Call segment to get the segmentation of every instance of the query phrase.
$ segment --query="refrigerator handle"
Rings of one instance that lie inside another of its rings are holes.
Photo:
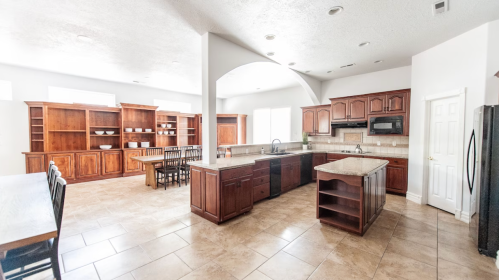
[[[473,129],[470,139],[468,148],[467,159],[467,174],[468,184],[470,192],[470,194],[472,194],[475,175],[476,149],[475,138],[475,134]],[[474,156],[472,164],[473,164],[472,176],[470,181],[470,164],[469,160],[470,158],[470,154],[472,143],[473,145],[473,156]]]

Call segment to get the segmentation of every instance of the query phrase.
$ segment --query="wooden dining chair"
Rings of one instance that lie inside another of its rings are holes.
[[[217,150],[217,158],[225,158],[226,156],[226,148],[224,148],[218,147]]]
[[[189,178],[190,180],[190,167],[188,163],[191,162],[201,160],[200,154],[200,150],[198,149],[187,149],[185,153],[184,161],[182,163],[180,168],[184,176],[184,181],[186,181],[186,183]]]
[[[167,146],[169,147],[165,147],[165,151],[170,150],[178,150],[179,149],[178,146]]]
[[[49,163],[47,175],[47,181],[50,181],[51,170],[52,166],[56,165],[55,164],[55,162],[53,161],[49,161]]]
[[[164,154],[163,168],[157,168],[156,171],[157,185],[159,185],[160,173],[164,179],[163,183],[166,189],[167,178],[172,174],[172,183],[175,182],[175,178],[178,183],[180,188],[180,174],[181,154],[181,150],[173,150],[169,151],[165,151]]]
[[[51,195],[53,194],[53,190],[55,187],[55,173],[58,172],[58,167],[56,165],[52,165],[50,168],[49,173],[49,178],[48,182],[49,188]]]
[[[154,147],[152,148],[146,148],[146,156],[159,155],[163,155],[164,149],[163,147]],[[160,168],[162,167],[162,163],[157,163],[156,165],[155,163],[155,168]]]
[[[8,251],[4,259],[0,261],[3,271],[7,272],[18,269],[22,270],[5,276],[7,280],[20,280],[27,277],[52,268],[53,275],[57,280],[61,280],[61,276],[58,258],[58,245],[62,221],[66,187],[66,182],[63,178],[58,177],[55,184],[54,214],[57,227],[57,237],[52,239],[25,246]],[[50,258],[50,261],[32,266],[31,265]]]
[[[52,183],[53,187],[50,191],[51,199],[54,204],[55,198],[56,191],[55,190],[56,186],[57,178],[62,177],[62,175],[60,171],[55,171],[53,174]]]

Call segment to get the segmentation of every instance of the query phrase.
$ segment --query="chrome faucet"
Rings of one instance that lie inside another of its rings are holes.
[[[277,141],[275,140],[279,141],[280,144],[282,144],[280,140],[278,139],[274,139],[272,142],[272,146],[271,153],[278,152],[278,147],[275,147],[274,145],[274,141]]]

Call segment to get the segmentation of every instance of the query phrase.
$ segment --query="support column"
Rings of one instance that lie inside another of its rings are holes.
[[[213,73],[210,72],[210,59],[209,33],[202,34],[202,119],[202,124],[203,162],[210,164],[216,163],[217,157],[216,153],[217,149],[217,131],[216,108],[216,78],[212,77]]]

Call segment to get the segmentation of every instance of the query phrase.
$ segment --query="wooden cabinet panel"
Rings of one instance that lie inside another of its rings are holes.
[[[404,113],[406,110],[407,95],[405,92],[403,93],[386,94],[387,105],[386,112],[389,113]]]
[[[85,153],[76,153],[76,178],[84,178],[100,176],[100,166],[101,162],[100,158],[101,152],[87,152]]]
[[[221,123],[217,124],[217,144],[218,146],[223,145],[232,145],[237,144],[237,123]]]
[[[263,176],[256,178],[253,179],[253,183],[255,186],[258,185],[264,184],[270,182],[270,177],[268,174],[267,176]]]
[[[251,166],[248,166],[244,167],[226,170],[221,171],[221,180],[223,181],[231,179],[238,178],[248,175],[252,175],[253,174],[253,170]]]
[[[256,202],[266,198],[270,196],[270,183],[267,183],[265,184],[253,187],[253,198],[254,202]]]
[[[74,153],[59,153],[57,154],[48,154],[47,159],[47,161],[54,161],[54,162],[61,174],[64,179],[75,179],[75,164]]]
[[[221,219],[226,220],[238,215],[237,203],[238,181],[236,178],[231,180],[223,181],[221,183]]]
[[[291,164],[284,164],[286,165],[281,165],[281,192],[285,192],[289,190],[291,188],[292,182],[292,169]]]
[[[334,122],[343,122],[347,121],[348,117],[347,118],[348,112],[347,113],[348,105],[348,99],[343,99],[339,100],[333,100],[331,101],[332,115],[331,121]]]
[[[191,194],[190,198],[191,206],[192,208],[194,206],[198,210],[202,211],[203,207],[202,202],[202,170],[191,167],[190,176],[191,174],[190,183],[190,190]]]
[[[316,180],[317,178],[317,171],[313,168],[315,167],[326,163],[326,155],[325,153],[321,153],[319,154],[315,153],[313,154],[312,165],[312,180]]]
[[[352,98],[348,100],[348,117],[349,121],[367,121],[367,98],[363,97],[361,98]]]
[[[381,95],[377,96],[375,95],[373,96],[369,96],[368,99],[368,114],[381,114],[385,113],[386,101],[386,97],[385,95]]]
[[[239,214],[242,213],[249,211],[253,208],[253,179],[252,175],[244,177],[243,177],[238,180],[237,197],[237,209]]]
[[[300,185],[301,177],[301,173],[300,162],[298,162],[292,164],[292,182],[291,187],[294,188],[298,187]]]
[[[308,133],[310,134],[308,135],[315,134],[315,120],[316,110],[314,109],[303,109],[302,114],[302,131]]]
[[[219,178],[218,173],[208,170],[205,173],[205,189],[202,195],[204,195],[204,201],[202,202],[204,205],[204,212],[210,215],[214,218],[219,216],[220,199],[219,184]]]
[[[26,174],[32,173],[45,172],[46,172],[45,163],[45,155],[36,154],[34,155],[27,155],[25,156],[26,170]]]
[[[134,157],[141,156],[142,153],[141,150],[136,149],[138,150],[124,150],[124,169],[125,173],[136,172],[141,172],[143,168],[142,167],[143,164],[137,161],[132,160],[131,158]]]
[[[316,119],[316,123],[315,134],[318,135],[330,135],[331,133],[331,107],[329,106],[323,106],[325,107],[321,107],[317,108]]]
[[[387,166],[386,177],[387,184],[386,186],[387,190],[405,193],[407,189],[407,173],[406,168],[402,167],[394,166],[389,166],[391,165]]]
[[[122,165],[123,160],[122,159],[122,152],[120,151],[110,151],[106,152],[102,152],[101,159],[102,157],[101,170],[102,176],[114,174],[118,174],[122,173],[123,170]]]

